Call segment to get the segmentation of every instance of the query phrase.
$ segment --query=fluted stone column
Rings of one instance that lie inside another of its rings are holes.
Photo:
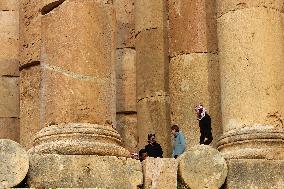
[[[212,144],[215,145],[222,132],[221,121],[220,100],[219,67],[217,45],[217,41],[215,1],[209,0],[183,0],[177,1],[173,0],[169,0],[169,28],[170,56],[169,81],[171,105],[170,103],[171,119],[171,123],[179,126],[186,137],[188,148],[200,143],[199,142],[200,133],[197,119],[194,110],[195,106],[201,103],[205,106],[212,120],[213,140]]]
[[[171,156],[170,143],[170,128],[168,83],[168,65],[169,61],[168,56],[168,43],[167,20],[167,2],[163,0],[147,1],[149,0],[135,0],[135,18],[136,48],[137,56],[136,54],[137,86],[137,124],[139,140],[138,147],[143,148],[147,143],[147,134],[155,132],[157,140],[162,146],[164,153],[164,157]]]
[[[116,86],[116,111],[117,129],[121,136],[123,144],[129,151],[133,152],[137,152],[137,145],[138,141],[137,130],[137,121],[136,98],[136,61],[135,38],[135,32],[134,9],[134,0],[114,0],[113,2],[116,13],[116,42]]]
[[[0,3],[0,62],[0,138],[10,139],[15,141],[19,141],[19,49],[19,10],[18,1],[2,0]]]
[[[43,129],[35,136],[33,152],[44,153],[69,154],[87,154],[123,156],[129,156],[128,151],[120,146],[121,140],[119,135],[116,130],[116,122],[115,117],[116,113],[115,92],[115,16],[112,4],[95,1],[72,1],[59,2],[56,7],[47,0],[43,5],[42,27],[41,66],[40,115],[40,124]]]
[[[283,120],[284,110],[284,46],[283,23],[283,0],[275,1],[265,1],[252,0],[245,3],[238,1],[218,1],[218,37],[220,54],[221,74],[222,104],[222,117],[224,133],[219,143],[219,150],[228,158],[253,158],[284,159],[284,124]]]

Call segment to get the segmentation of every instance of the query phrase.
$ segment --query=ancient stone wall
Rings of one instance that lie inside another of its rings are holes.
[[[20,109],[19,102],[19,61],[19,8],[18,1],[13,0],[9,1],[0,1],[0,39],[1,43],[0,50],[0,138],[4,138],[11,139],[15,141],[19,141],[19,113]]]

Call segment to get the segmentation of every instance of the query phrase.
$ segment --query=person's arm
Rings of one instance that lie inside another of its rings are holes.
[[[163,151],[161,145],[159,143],[158,153],[158,157],[164,158],[163,157]]]
[[[180,144],[181,144],[183,148],[183,152],[185,149],[185,138],[183,134],[180,134]]]

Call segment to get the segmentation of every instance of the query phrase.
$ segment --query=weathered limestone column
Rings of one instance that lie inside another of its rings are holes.
[[[283,120],[284,110],[284,61],[284,45],[283,22],[281,10],[283,5],[284,0],[264,2],[255,0],[244,3],[240,3],[240,1],[230,1],[218,1],[218,35],[220,55],[221,71],[222,106],[224,134],[219,143],[219,149],[227,158],[238,158],[242,157],[247,158],[284,158],[284,124]]]
[[[0,138],[10,139],[15,141],[19,141],[19,49],[19,10],[18,1],[1,0],[0,5],[0,66]]]
[[[116,48],[116,92],[116,111],[117,129],[120,134],[122,138],[123,146],[132,152],[137,152],[137,145],[138,141],[137,130],[137,121],[136,98],[136,53],[134,45],[135,45],[135,34],[134,11],[134,0],[114,0],[113,2],[116,13],[116,26],[117,30],[116,35],[117,39]]]
[[[32,151],[40,153],[73,154],[87,154],[123,156],[129,156],[129,152],[120,146],[121,140],[119,135],[116,130],[115,109],[115,67],[114,63],[115,57],[115,16],[112,4],[95,1],[79,1],[71,0],[56,4],[56,6],[48,1],[43,4],[42,29],[41,66],[40,113],[40,124],[43,129],[36,135]]]
[[[284,183],[283,179],[284,161],[284,126],[283,122],[284,108],[284,44],[283,21],[283,0],[271,1],[266,1],[254,0],[246,1],[218,0],[218,30],[219,52],[221,78],[222,104],[222,117],[224,134],[220,140],[218,148],[228,161],[228,166],[227,189],[240,188],[283,188]]]
[[[28,149],[32,147],[32,143],[34,135],[40,130],[39,115],[40,102],[39,98],[40,88],[40,56],[41,34],[41,16],[40,9],[41,1],[25,0],[21,0],[20,3],[20,43],[20,105],[20,141],[21,145]]]
[[[136,43],[136,48],[137,56],[136,54],[137,92],[137,124],[139,139],[138,148],[143,148],[147,143],[147,135],[150,133],[155,133],[157,140],[162,146],[164,153],[164,157],[168,157],[171,155],[170,144],[170,127],[169,106],[168,83],[168,65],[169,61],[168,56],[168,43],[167,20],[167,4],[165,0],[157,0],[153,1],[143,0],[135,0],[135,21]]]
[[[213,140],[212,144],[215,145],[222,132],[221,122],[220,99],[219,68],[217,46],[217,41],[215,1],[209,0],[183,0],[177,1],[173,0],[169,0],[169,14],[170,58],[169,80],[171,104],[171,123],[179,125],[187,140],[187,148],[191,147],[199,143],[200,132],[197,119],[193,108],[201,102],[206,107],[212,120]]]

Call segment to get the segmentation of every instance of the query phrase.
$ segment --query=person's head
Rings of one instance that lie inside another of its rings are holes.
[[[174,136],[178,131],[179,133],[179,127],[176,125],[172,125],[171,128],[171,132]]]
[[[196,114],[198,119],[201,120],[205,115],[206,110],[201,103],[200,105],[196,106],[195,109]]]
[[[148,134],[148,143],[152,144],[156,142],[155,135],[156,134]]]
[[[145,149],[141,149],[139,152],[139,160],[141,161],[145,160],[148,156],[147,151]]]

